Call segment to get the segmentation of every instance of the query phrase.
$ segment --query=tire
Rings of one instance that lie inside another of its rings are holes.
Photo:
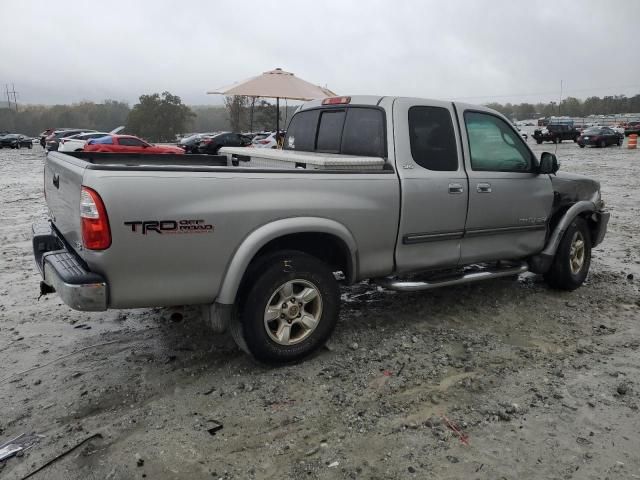
[[[536,139],[536,143],[539,145],[543,143],[542,139]]]
[[[585,148],[585,145],[581,144],[578,146],[581,148]]]
[[[622,141],[618,138],[616,142],[616,144],[619,148],[622,144]]]
[[[591,258],[591,235],[586,221],[580,217],[576,217],[571,223],[564,234],[559,245],[550,270],[544,274],[544,278],[548,285],[555,289],[572,291],[581,286],[586,278],[589,270]],[[580,255],[580,247],[577,241],[582,241],[582,255]]]
[[[601,148],[606,148],[607,145],[605,140],[601,140],[598,145]]]
[[[29,144],[28,147],[28,149],[32,149],[32,144]]]
[[[254,274],[247,278],[255,279],[239,299],[237,318],[232,321],[231,333],[238,346],[258,360],[267,363],[279,364],[292,362],[302,359],[315,351],[325,343],[333,331],[338,319],[340,307],[340,297],[338,285],[330,268],[319,259],[298,251],[280,251],[260,260],[260,268],[253,268]],[[308,319],[303,324],[302,318]],[[306,300],[302,294],[306,292]]]

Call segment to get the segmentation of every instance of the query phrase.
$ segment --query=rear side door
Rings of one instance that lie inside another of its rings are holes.
[[[393,109],[395,156],[401,187],[402,202],[399,232],[396,248],[396,268],[399,273],[435,268],[456,266],[459,262],[461,244],[467,211],[468,184],[463,162],[461,142],[455,118],[455,112],[451,103],[404,98],[394,100]]]
[[[512,126],[504,118],[489,111],[461,106],[458,110],[458,119],[461,126],[466,166],[469,182],[469,206],[461,252],[461,263],[466,264],[475,262],[524,258],[541,250],[545,244],[547,220],[552,208],[553,193],[550,176],[537,174],[538,163],[533,153]]]

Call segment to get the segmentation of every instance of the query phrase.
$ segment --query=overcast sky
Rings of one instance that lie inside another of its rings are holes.
[[[0,84],[4,101],[4,83],[14,83],[21,103],[70,103],[84,100],[101,101],[108,98],[135,103],[139,94],[166,91],[179,95],[188,104],[219,104],[220,98],[204,92],[279,67],[340,94],[377,94],[459,99],[473,103],[557,101],[563,79],[565,95],[581,97],[640,93],[640,63],[637,55],[640,36],[640,18],[635,0],[523,1],[508,0],[366,1],[223,1],[115,0],[107,2],[60,0],[54,1],[2,0]]]

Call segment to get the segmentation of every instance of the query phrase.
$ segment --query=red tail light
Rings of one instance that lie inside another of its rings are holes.
[[[349,104],[351,99],[351,97],[345,96],[341,97],[332,97],[326,98],[322,101],[322,105],[326,105],[345,104]]]
[[[97,192],[87,187],[83,186],[81,191],[80,208],[81,225],[83,244],[86,249],[93,250],[106,250],[111,244],[111,239],[110,228],[107,213],[103,201]]]

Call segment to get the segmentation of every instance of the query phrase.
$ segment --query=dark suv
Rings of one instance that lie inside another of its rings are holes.
[[[222,147],[243,147],[251,145],[251,138],[245,135],[234,133],[223,133],[209,137],[206,137],[200,140],[197,148],[199,153],[208,154],[217,154],[219,149]]]
[[[581,133],[575,128],[573,124],[551,124],[547,125],[547,132],[544,134],[542,129],[536,129],[532,137],[536,140],[537,144],[541,144],[545,141],[556,143],[560,143],[564,140],[571,140],[576,142]]]

